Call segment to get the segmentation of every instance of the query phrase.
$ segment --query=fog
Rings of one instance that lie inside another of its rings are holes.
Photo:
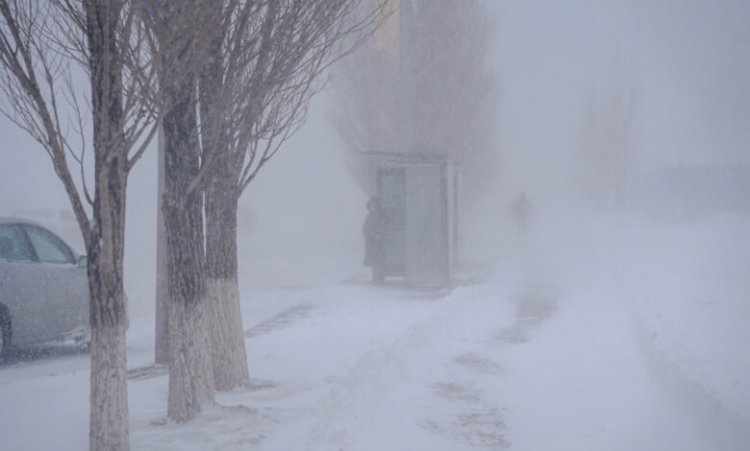
[[[505,3],[500,8],[498,63],[502,81],[502,114],[499,120],[501,148],[509,157],[507,174],[509,184],[537,184],[542,190],[553,191],[566,186],[580,161],[576,156],[581,139],[584,94],[602,87],[618,68],[635,81],[638,99],[633,160],[636,171],[646,171],[663,165],[728,164],[748,164],[747,146],[750,134],[745,126],[750,110],[750,94],[743,81],[750,71],[748,34],[743,24],[749,14],[746,2],[722,2],[719,7],[715,3],[698,1],[556,2],[553,6],[543,2]],[[627,62],[616,67],[618,58]]]
[[[686,373],[699,374],[706,386],[684,388],[687,410],[703,410],[714,397],[727,405],[714,410],[728,430],[728,450],[743,440],[737,431],[748,424],[750,393],[745,387],[750,366],[744,346],[749,317],[750,279],[746,261],[750,253],[750,83],[750,2],[743,0],[515,0],[467,0],[465,5],[484,4],[492,17],[494,33],[487,55],[499,89],[488,94],[497,105],[490,135],[493,175],[482,192],[459,207],[458,253],[450,287],[461,300],[502,295],[511,298],[536,283],[546,296],[569,300],[579,322],[558,323],[545,331],[559,347],[535,348],[554,365],[583,341],[601,363],[612,349],[565,325],[579,326],[619,331],[621,314],[639,316],[638,341],[665,339],[645,352],[657,379],[675,380],[663,356],[674,350]],[[365,247],[362,231],[369,194],[356,180],[347,159],[347,145],[333,123],[339,103],[333,86],[314,97],[305,123],[249,186],[239,204],[239,272],[241,296],[245,305],[263,298],[270,306],[273,290],[301,290],[327,286],[347,291],[370,281],[369,269],[363,266]],[[4,117],[0,122],[0,216],[28,217],[59,233],[81,254],[82,242],[67,198],[42,147]],[[128,184],[125,265],[125,287],[132,319],[153,318],[156,277],[157,154],[155,142],[131,172]],[[395,304],[380,312],[384,337],[402,325],[432,318],[431,306],[410,304],[406,312]],[[468,323],[476,318],[450,304],[431,328],[450,327],[453,315]],[[517,409],[521,418],[557,423],[546,407],[535,411],[532,404]],[[521,225],[512,207],[523,192],[529,202],[528,225]],[[501,356],[534,376],[537,363],[511,353]],[[510,373],[511,385],[525,396],[540,388]],[[527,339],[524,319],[517,319],[506,341]],[[604,297],[612,300],[615,320],[598,322]],[[381,301],[369,291],[362,303],[364,311]],[[472,304],[476,315],[488,319],[496,311]],[[697,354],[679,354],[696,342]],[[597,410],[580,409],[575,413],[593,417]],[[559,394],[552,389],[536,395],[540,404],[544,394]],[[264,304],[257,311],[279,313]],[[401,281],[388,281],[391,286],[405,289]],[[583,449],[579,440],[568,449]],[[279,302],[294,306],[298,299]],[[251,348],[254,357],[266,354]],[[425,367],[433,364],[426,352]],[[335,87],[336,70],[329,74]],[[577,370],[567,380],[579,378]]]
[[[469,260],[491,260],[500,243],[487,247],[482,244],[497,242],[497,223],[507,217],[507,206],[523,190],[538,208],[573,214],[580,205],[581,146],[586,127],[584,111],[587,96],[625,81],[636,100],[632,128],[630,172],[633,177],[663,167],[706,165],[743,166],[750,164],[750,92],[746,82],[750,77],[750,33],[746,28],[750,7],[742,0],[725,0],[718,5],[709,1],[570,1],[488,2],[495,17],[495,42],[488,56],[495,69],[500,89],[496,96],[499,108],[493,132],[494,150],[500,154],[498,176],[480,203],[483,207],[462,219],[465,243],[484,250],[480,256],[471,253]],[[306,124],[253,183],[241,201],[240,270],[256,276],[243,279],[244,288],[269,284],[271,275],[290,279],[279,283],[302,283],[317,275],[335,279],[358,273],[363,248],[360,232],[367,196],[354,182],[343,160],[343,144],[330,124],[328,111],[336,106],[334,96],[326,90],[314,100]],[[42,221],[70,207],[45,153],[19,129],[5,120],[0,123],[5,144],[0,172],[0,200],[4,215],[36,216]],[[129,185],[126,266],[127,290],[132,298],[151,303],[154,283],[155,154],[152,149],[135,168]],[[62,231],[70,239],[73,233]]]
[[[580,150],[586,126],[583,112],[587,94],[610,88],[614,79],[633,84],[636,103],[631,150],[631,174],[636,175],[666,167],[691,166],[746,166],[750,164],[750,88],[750,32],[746,27],[750,8],[745,1],[659,1],[488,2],[495,19],[495,42],[488,55],[501,88],[496,94],[499,110],[492,133],[500,164],[497,178],[482,200],[480,212],[464,219],[465,239],[471,243],[492,243],[496,238],[497,222],[507,218],[510,202],[524,190],[538,210],[564,212],[572,217],[581,212],[580,189],[576,184],[583,163]],[[240,220],[242,269],[249,274],[290,277],[278,283],[301,283],[315,274],[335,279],[358,271],[363,250],[360,231],[367,195],[355,184],[343,159],[342,142],[333,130],[327,113],[337,102],[328,89],[315,98],[306,123],[250,187],[241,202]],[[23,132],[6,120],[0,122],[5,143],[0,171],[0,200],[4,215],[37,216],[40,221],[59,218],[62,210],[69,210],[68,201],[44,151]],[[129,184],[126,269],[130,296],[147,301],[153,297],[156,152],[153,148],[136,167]],[[253,282],[268,286],[269,280],[256,277]],[[68,239],[75,238],[68,228],[62,232]]]

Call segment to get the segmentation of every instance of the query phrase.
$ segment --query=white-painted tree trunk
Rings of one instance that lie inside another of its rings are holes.
[[[211,339],[214,378],[217,390],[228,390],[249,384],[249,373],[246,356],[245,338],[242,321],[239,299],[238,284],[236,279],[208,279],[207,284],[207,291],[209,295],[209,305],[212,316]]]
[[[116,326],[93,326],[91,333],[91,361],[90,396],[90,450],[129,450],[129,429],[127,389],[125,331],[121,324]]]
[[[228,390],[249,385],[249,374],[239,296],[237,253],[237,209],[238,197],[233,195],[235,188],[233,181],[237,179],[239,165],[233,164],[231,158],[221,158],[215,168],[223,177],[216,176],[206,194],[206,270],[208,305],[211,316],[210,334],[212,350],[214,379],[218,390]]]
[[[169,312],[170,352],[169,375],[168,416],[178,422],[187,422],[199,414],[204,404],[214,401],[214,390],[212,366],[210,355],[208,351],[210,347],[203,301],[187,305],[181,302],[171,302]]]

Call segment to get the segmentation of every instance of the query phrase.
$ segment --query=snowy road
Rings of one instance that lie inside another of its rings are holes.
[[[246,332],[253,388],[218,395],[219,404],[188,425],[165,423],[167,380],[164,370],[132,372],[129,386],[132,447],[138,450],[472,450],[743,450],[748,443],[747,418],[736,414],[711,392],[682,373],[658,345],[629,302],[613,296],[609,282],[575,283],[575,277],[555,278],[532,271],[491,283],[458,288],[447,294],[416,293],[393,287],[375,287],[353,283],[315,289],[258,293],[245,305],[244,318],[253,318]],[[0,434],[3,449],[83,449],[86,445],[88,380],[87,357],[74,354],[0,365]],[[151,357],[152,318],[135,319],[129,332],[130,368],[146,367]]]

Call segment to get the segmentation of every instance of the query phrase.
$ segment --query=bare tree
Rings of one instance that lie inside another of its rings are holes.
[[[211,336],[215,381],[220,390],[249,384],[237,276],[237,207],[240,196],[258,173],[303,122],[311,98],[323,85],[322,74],[331,63],[360,45],[388,13],[384,3],[358,0],[278,0],[266,2],[215,2],[220,6],[212,9],[221,12],[222,27],[210,39],[215,55],[201,76],[199,87],[201,108],[201,140],[206,172],[206,269],[212,319]]]
[[[585,197],[590,201],[593,207],[600,210],[623,209],[626,203],[628,178],[632,169],[634,129],[639,96],[637,80],[632,64],[626,65],[622,54],[618,51],[610,68],[603,80],[593,83],[591,89],[585,93],[583,117],[581,182]]]
[[[371,192],[370,165],[363,152],[415,152],[447,155],[462,168],[465,174],[465,198],[473,198],[495,174],[498,152],[490,144],[495,108],[495,77],[488,63],[487,54],[492,41],[492,26],[486,0],[459,2],[448,0],[414,0],[407,2],[394,2],[399,8],[374,39],[340,64],[334,84],[340,104],[332,112],[333,121],[349,151],[349,162],[362,186]]]
[[[91,384],[90,449],[124,450],[129,448],[126,370],[123,262],[126,187],[129,172],[144,151],[155,130],[152,126],[156,114],[142,96],[154,76],[148,60],[143,58],[138,43],[143,32],[132,11],[123,0],[56,0],[46,4],[24,1],[0,0],[0,75],[4,100],[3,113],[32,136],[45,149],[66,192],[82,234],[88,259],[88,277],[91,296],[90,314],[91,336]],[[76,62],[87,76],[90,86],[90,105],[79,100],[86,94],[77,90],[72,70]],[[93,162],[86,155],[87,117],[91,120]],[[93,180],[93,190],[87,182],[86,169]],[[73,174],[80,171],[80,184]]]
[[[208,332],[204,251],[203,195],[198,181],[203,162],[198,137],[199,119],[197,97],[197,80],[203,66],[208,64],[206,33],[196,30],[212,30],[222,24],[210,20],[215,16],[203,2],[196,0],[166,1],[155,3],[141,0],[142,16],[146,22],[149,33],[147,41],[156,63],[159,85],[158,90],[163,116],[165,193],[161,202],[166,231],[166,253],[169,297],[168,319],[169,337],[169,375],[168,416],[178,422],[189,421],[199,413],[204,404],[214,400],[214,385]]]
[[[376,7],[365,17],[353,17],[355,0],[277,0],[263,1],[190,0],[177,2],[162,1],[156,8],[143,7],[151,31],[150,44],[157,61],[162,105],[169,105],[164,112],[165,189],[163,211],[166,224],[169,296],[169,416],[178,421],[188,421],[198,414],[203,404],[212,400],[214,387],[226,389],[249,384],[237,280],[236,232],[237,203],[242,192],[260,170],[301,123],[310,97],[321,87],[320,75],[333,59],[361,42],[363,36],[372,30],[383,8]]]
[[[331,112],[331,121],[343,142],[347,146],[346,161],[360,186],[366,191],[372,191],[370,172],[370,161],[363,157],[368,152],[378,152],[395,151],[401,148],[401,100],[399,84],[400,62],[397,31],[380,31],[375,39],[369,40],[356,52],[339,63],[335,71],[336,77],[333,82],[338,103]],[[383,28],[393,30],[398,22],[389,22],[390,26]]]

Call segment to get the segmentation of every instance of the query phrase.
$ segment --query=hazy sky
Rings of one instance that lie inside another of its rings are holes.
[[[624,79],[631,78],[638,93],[633,151],[636,156],[636,169],[647,170],[660,165],[695,164],[750,164],[750,67],[750,3],[740,0],[715,1],[701,0],[672,1],[668,0],[586,0],[560,1],[528,0],[498,2],[498,44],[497,59],[502,86],[499,142],[510,159],[509,166],[521,169],[522,177],[546,176],[560,177],[576,159],[570,157],[581,143],[583,95],[607,83],[616,67],[618,52]],[[518,173],[509,171],[512,178]]]

